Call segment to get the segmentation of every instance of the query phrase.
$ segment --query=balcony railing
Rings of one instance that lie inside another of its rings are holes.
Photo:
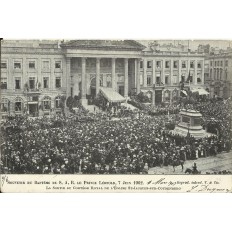
[[[29,89],[26,89],[25,88],[24,93],[29,93],[30,94],[34,93],[38,94],[42,92],[42,89],[40,88],[36,88],[32,89],[28,88]]]

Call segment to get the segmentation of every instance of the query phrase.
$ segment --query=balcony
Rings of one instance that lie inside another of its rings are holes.
[[[31,89],[27,88],[29,89],[25,89],[24,92],[26,94],[41,94],[42,93],[42,89],[41,88],[37,88]]]

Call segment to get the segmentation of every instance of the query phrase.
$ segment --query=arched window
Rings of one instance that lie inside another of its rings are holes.
[[[22,112],[23,108],[23,102],[22,98],[18,97],[15,99],[15,112]]]
[[[61,108],[60,104],[61,102],[61,97],[59,96],[58,95],[55,99],[55,106],[57,109]]]
[[[168,90],[167,89],[164,93],[164,100],[166,101],[170,101],[170,91]]]
[[[8,112],[10,108],[10,101],[8,99],[4,98],[2,98],[1,101],[1,112]]]
[[[43,110],[50,110],[51,108],[51,97],[47,96],[45,96],[42,101]]]
[[[178,99],[178,90],[176,89],[174,89],[172,95],[173,93],[173,101],[177,101]]]

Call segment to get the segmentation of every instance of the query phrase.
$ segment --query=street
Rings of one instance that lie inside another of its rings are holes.
[[[181,166],[175,167],[175,173],[172,166],[156,167],[149,169],[148,173],[151,174],[182,174],[185,172],[186,168],[192,168],[192,167],[195,161],[198,171],[201,171],[201,174],[206,174],[206,172],[213,173],[213,172],[217,172],[225,170],[228,171],[232,171],[232,151],[228,152],[230,153],[221,153],[214,157],[212,156],[204,158],[200,158],[196,160],[189,160],[185,161],[184,165],[184,169],[183,173],[182,170]]]

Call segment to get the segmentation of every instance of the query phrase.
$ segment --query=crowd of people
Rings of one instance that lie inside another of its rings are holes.
[[[3,172],[8,173],[28,174],[32,173],[41,174],[71,174],[75,173],[92,174],[118,174],[147,173],[150,168],[162,166],[183,164],[185,160],[217,155],[217,153],[231,150],[231,126],[230,122],[232,101],[228,100],[224,102],[210,102],[198,103],[185,107],[197,109],[203,114],[203,123],[207,124],[207,120],[212,116],[218,123],[219,130],[218,135],[197,140],[192,137],[182,137],[178,135],[173,135],[166,127],[167,121],[176,120],[176,116],[181,106],[168,107],[168,113],[162,108],[153,108],[150,106],[149,110],[131,111],[128,118],[124,115],[118,115],[118,120],[113,120],[108,114],[98,113],[89,113],[85,111],[78,112],[69,116],[61,115],[57,115],[50,118],[46,117],[38,118],[30,118],[26,116],[13,117],[6,121],[1,127],[2,142],[1,147],[1,162],[0,166]],[[133,114],[140,117],[129,117]],[[157,113],[153,114],[148,113],[152,111]]]

